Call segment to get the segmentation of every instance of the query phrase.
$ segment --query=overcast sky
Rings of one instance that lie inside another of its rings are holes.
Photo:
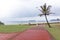
[[[39,13],[42,13],[38,10],[39,8],[39,6],[44,5],[42,4],[47,3],[47,5],[51,5],[52,6],[51,11],[54,13],[56,13],[51,15],[52,16],[56,16],[54,17],[59,16],[60,16],[60,0],[0,0],[0,19],[4,19],[5,21],[5,18],[18,18],[31,17],[37,17]],[[38,7],[38,8],[37,9],[37,7]]]

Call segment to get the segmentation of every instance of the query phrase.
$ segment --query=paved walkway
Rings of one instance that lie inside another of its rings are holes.
[[[13,36],[14,36],[18,33],[0,33],[0,40],[7,40]]]
[[[20,34],[11,40],[53,40],[53,39],[50,34],[49,34],[47,30],[46,30],[41,27],[37,27],[33,28],[24,32],[21,34]]]

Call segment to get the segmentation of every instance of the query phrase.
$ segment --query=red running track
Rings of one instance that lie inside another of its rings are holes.
[[[39,29],[41,30],[33,29],[35,30],[31,29],[29,30],[28,30],[24,32],[21,34],[20,34],[11,40],[52,40],[51,35],[45,30]]]
[[[7,40],[13,36],[14,36],[18,33],[7,33],[9,34],[5,33],[0,33],[0,40]]]

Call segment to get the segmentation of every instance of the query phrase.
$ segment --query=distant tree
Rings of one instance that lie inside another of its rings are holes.
[[[59,17],[58,19],[57,17],[57,21],[60,21]]]
[[[60,19],[58,17],[57,20],[59,24]]]
[[[40,6],[41,10],[40,9],[38,10],[42,12],[43,13],[38,15],[41,16],[43,16],[44,15],[47,23],[50,29],[51,27],[51,26],[48,21],[47,16],[48,15],[52,14],[50,11],[51,6],[50,5],[48,6],[47,7],[46,3],[42,6]]]
[[[4,25],[4,23],[0,21],[0,25]]]

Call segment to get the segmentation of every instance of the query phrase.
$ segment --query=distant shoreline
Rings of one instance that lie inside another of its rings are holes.
[[[23,23],[17,22],[7,22],[9,23],[5,23],[5,25],[13,25],[24,24],[30,24],[28,23],[34,24],[36,24],[39,23],[37,24],[42,23],[47,23],[45,22],[21,22]],[[60,22],[60,21],[54,21],[50,22],[49,20],[49,23],[55,23]]]

